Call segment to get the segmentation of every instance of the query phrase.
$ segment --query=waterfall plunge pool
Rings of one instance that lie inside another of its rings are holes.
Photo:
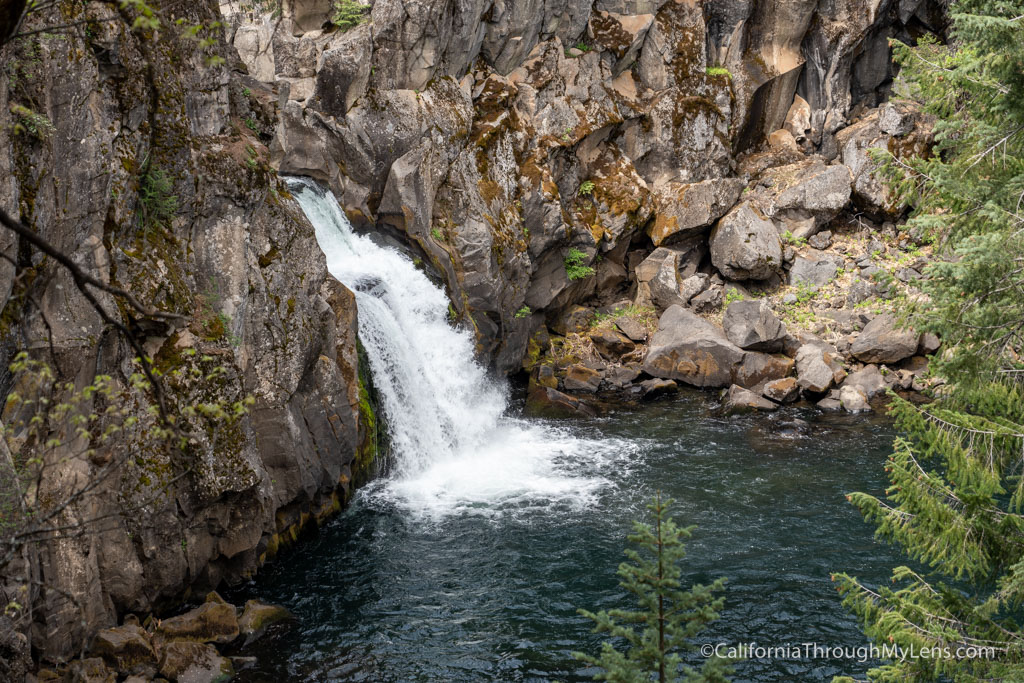
[[[292,179],[292,189],[314,226],[332,274],[357,293],[360,333],[389,426],[395,462],[392,474],[360,490],[349,508],[309,540],[284,553],[253,582],[232,592],[233,601],[254,598],[287,606],[298,618],[248,651],[258,662],[238,675],[240,681],[583,681],[593,674],[570,656],[575,650],[597,653],[602,639],[575,610],[631,607],[614,576],[633,520],[646,516],[645,505],[656,490],[676,499],[675,519],[698,527],[689,545],[684,574],[691,583],[728,578],[722,618],[699,636],[699,643],[857,647],[867,644],[853,617],[843,610],[829,574],[843,570],[873,584],[883,581],[902,558],[872,537],[873,530],[844,499],[850,490],[880,493],[884,486],[882,466],[894,435],[885,418],[821,414],[789,408],[774,415],[721,419],[712,414],[713,396],[696,390],[640,407],[624,407],[600,418],[559,421],[523,418],[502,385],[492,382],[473,359],[471,336],[447,324],[447,297],[402,255],[353,233],[333,197],[307,180]],[[750,660],[737,664],[735,681],[826,681],[838,673],[858,674],[869,665],[851,660]]]

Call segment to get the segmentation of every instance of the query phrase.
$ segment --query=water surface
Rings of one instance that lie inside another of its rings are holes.
[[[727,577],[723,618],[700,636],[700,642],[754,642],[764,645],[811,642],[829,646],[859,647],[866,643],[853,618],[842,610],[829,574],[844,570],[870,582],[883,581],[901,557],[872,538],[872,529],[843,498],[851,489],[879,493],[884,486],[882,466],[894,433],[884,418],[829,415],[792,410],[769,417],[717,418],[710,394],[688,390],[678,397],[637,408],[622,408],[600,419],[559,422],[507,420],[506,428],[548,439],[539,465],[528,439],[498,450],[513,474],[502,472],[492,451],[475,461],[469,453],[435,471],[377,483],[360,492],[352,506],[312,538],[282,556],[233,598],[255,598],[288,606],[298,623],[258,643],[258,665],[243,674],[245,681],[589,681],[591,672],[571,659],[572,650],[598,651],[601,639],[575,610],[628,607],[614,577],[631,520],[645,514],[644,505],[656,489],[676,499],[676,521],[698,525],[685,561],[686,576],[692,583]],[[860,673],[867,665],[843,660],[747,661],[737,665],[736,681],[824,681],[839,673]],[[516,458],[533,463],[516,474]],[[792,427],[794,417],[808,420],[803,430]]]

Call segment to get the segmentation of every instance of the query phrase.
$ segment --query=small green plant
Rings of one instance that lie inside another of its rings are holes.
[[[585,54],[585,53],[590,52],[593,48],[584,42],[580,41],[570,48],[565,48],[565,57],[572,57],[574,56],[571,52],[572,49],[576,49]]]
[[[727,308],[730,304],[736,301],[740,301],[744,300],[743,294],[736,289],[732,288],[727,291],[724,301],[723,306]]]
[[[444,237],[438,228],[435,227],[431,229],[431,235],[435,241],[440,242],[445,242]]]
[[[563,141],[568,142],[572,141],[572,135],[574,131],[574,128],[570,126],[565,129],[562,136]]]
[[[363,23],[367,20],[367,16],[370,6],[362,4],[354,0],[334,0],[333,7],[334,11],[331,22],[344,32]]]
[[[37,113],[26,107],[18,104],[11,104],[9,109],[15,120],[12,132],[16,135],[27,134],[41,141],[49,138],[53,132],[54,127],[51,121],[44,115]]]
[[[732,78],[731,72],[727,68],[717,65],[713,66],[706,67],[706,75],[713,77],[721,76],[725,76],[731,80]]]
[[[587,257],[586,253],[576,248],[571,248],[566,256],[564,260],[564,264],[566,272],[570,281],[580,280],[593,275],[595,269],[583,263]]]
[[[531,315],[532,311],[530,307],[524,304],[515,314],[515,318],[520,319],[525,318]]]
[[[582,197],[586,197],[591,196],[595,188],[595,184],[589,180],[585,180],[580,186],[578,191],[578,195]]]
[[[807,244],[807,238],[801,237],[797,237],[789,230],[783,231],[782,238],[783,242],[795,246],[802,246]]]
[[[245,151],[246,149],[247,156],[245,163],[248,169],[255,171],[258,166],[258,156],[255,148],[251,145],[246,145]]]
[[[256,121],[251,117],[247,117],[244,121],[245,125],[251,130],[258,133],[259,131]]]
[[[166,172],[154,166],[147,160],[143,166],[143,170],[138,183],[138,212],[143,228],[150,229],[159,226],[167,226],[174,216],[178,208],[178,197],[173,193],[173,182]]]
[[[647,306],[639,306],[631,304],[625,307],[619,307],[608,313],[603,313],[600,311],[596,311],[592,320],[591,327],[596,327],[609,320],[620,317],[635,318],[643,318],[655,315],[655,308]]]
[[[243,96],[247,98],[251,96],[251,92],[250,88],[246,87],[242,89],[242,92]]]

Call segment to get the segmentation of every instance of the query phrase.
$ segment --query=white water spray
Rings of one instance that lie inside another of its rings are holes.
[[[471,335],[448,324],[448,297],[400,252],[379,246],[368,237],[355,234],[332,193],[303,178],[291,178],[288,184],[314,228],[331,274],[355,292],[358,306],[359,334],[370,363],[374,383],[387,422],[395,466],[394,475],[378,487],[376,491],[418,512],[433,516],[469,509],[486,512],[552,502],[586,505],[607,481],[597,473],[600,468],[624,457],[629,446],[619,441],[578,440],[565,429],[505,416],[508,401],[505,386],[491,380],[475,360]]]

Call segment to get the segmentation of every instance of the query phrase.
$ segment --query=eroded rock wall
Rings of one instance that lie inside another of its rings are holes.
[[[74,655],[83,638],[129,611],[143,614],[191,594],[249,576],[305,523],[323,516],[343,503],[355,480],[369,475],[373,453],[359,371],[354,296],[329,276],[311,226],[269,165],[269,152],[259,129],[272,129],[272,96],[239,81],[239,59],[215,27],[202,34],[214,38],[207,49],[168,26],[159,32],[130,30],[132,15],[110,16],[110,3],[61,3],[55,14],[30,17],[27,30],[61,22],[77,28],[17,39],[0,49],[0,204],[102,281],[126,289],[146,305],[184,316],[178,321],[150,319],[102,292],[98,302],[143,339],[157,369],[166,376],[173,409],[201,402],[255,398],[247,418],[192,450],[191,463],[145,452],[146,434],[129,432],[118,448],[138,451],[84,503],[67,512],[73,520],[105,518],[101,531],[34,546],[23,564],[9,569],[6,598],[24,605],[19,624],[42,659],[59,660]],[[47,360],[52,341],[60,376],[86,385],[95,374],[110,375],[131,414],[145,419],[153,405],[153,393],[130,390],[133,352],[100,318],[62,269],[4,231],[0,245],[11,260],[0,265],[5,363],[22,347]],[[190,24],[211,25],[221,17],[214,3],[153,4]],[[84,481],[101,469],[102,459],[74,461],[74,477],[47,479],[45,494],[59,500],[75,476]],[[151,220],[141,196],[149,182],[163,186],[157,193],[174,206],[166,220]],[[28,572],[38,579],[26,601],[17,573]],[[217,380],[193,382],[190,373],[218,368]],[[59,591],[83,598],[84,616]]]
[[[753,176],[735,163],[738,154],[759,149],[770,133],[787,125],[797,130],[798,152],[821,153],[826,164],[840,153],[833,134],[886,96],[893,76],[886,39],[937,29],[935,3],[751,0],[559,0],[546,2],[375,0],[365,23],[347,31],[304,20],[314,3],[291,2],[278,20],[225,2],[229,38],[252,74],[277,93],[280,101],[271,161],[284,172],[307,174],[331,185],[356,224],[397,226],[446,280],[457,311],[477,332],[481,353],[503,373],[517,368],[539,316],[613,290],[633,274],[626,253],[649,244],[670,244],[702,235],[734,202],[732,182],[746,183]],[[570,279],[565,262],[572,249],[582,252],[597,277]],[[683,197],[699,197],[703,207],[692,211]]]

